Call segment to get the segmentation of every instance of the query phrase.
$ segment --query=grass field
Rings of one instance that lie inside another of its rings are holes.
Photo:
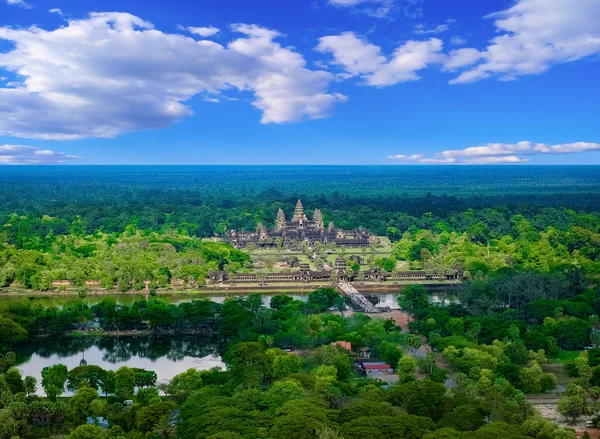
[[[334,250],[328,250],[326,257],[327,262],[332,266],[337,258],[340,254],[347,258],[354,255],[361,257],[365,262],[371,254],[377,259],[390,257],[392,252],[392,245],[389,239],[384,236],[378,236],[381,245],[373,251],[371,248],[338,248]],[[301,263],[309,264],[312,270],[317,268],[307,255],[300,250],[284,250],[278,251],[274,249],[255,249],[251,255],[253,261],[264,261],[270,259],[275,262],[284,258],[292,256],[297,257]],[[287,270],[288,267],[275,264],[272,271],[277,272]],[[407,269],[407,263],[400,262],[398,266],[401,269]]]
[[[551,359],[549,359],[549,363],[554,364],[559,364],[565,363],[569,361],[571,361],[578,357],[580,353],[580,351],[568,351],[562,350],[558,357]]]

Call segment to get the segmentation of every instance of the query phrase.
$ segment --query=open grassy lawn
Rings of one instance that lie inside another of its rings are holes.
[[[580,352],[581,351],[570,351],[562,350],[558,357],[551,359],[549,359],[549,363],[553,364],[562,363],[564,363],[573,360],[579,356]]]
[[[310,265],[312,270],[316,268],[310,259],[300,250],[282,250],[279,252],[274,249],[257,249],[252,252],[251,258],[255,261],[262,259],[270,259],[277,260],[292,256],[298,257],[300,263],[306,263]],[[339,248],[328,253],[326,258],[330,265],[333,265],[339,254],[343,253],[346,258],[354,255],[359,256],[365,260],[369,257],[372,251],[368,248],[363,249],[361,248]],[[377,236],[381,244],[374,252],[375,259],[391,257],[392,245],[388,238],[384,236]],[[276,264],[272,272],[286,271],[287,267],[279,267]]]

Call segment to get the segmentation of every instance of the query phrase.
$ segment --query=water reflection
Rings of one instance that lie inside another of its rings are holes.
[[[28,301],[34,304],[38,304],[44,307],[62,307],[70,302],[81,303],[81,299],[73,295],[59,296],[60,295],[36,296],[14,295],[0,295],[0,306],[5,307],[12,304],[21,303]],[[219,293],[209,294],[179,293],[180,294],[162,294],[157,297],[169,303],[176,304],[198,300],[207,299],[217,303],[223,303],[227,298],[236,297],[246,297],[247,294],[220,292]],[[106,297],[114,297],[118,305],[131,306],[137,301],[142,300],[147,300],[151,298],[148,294],[116,294],[112,295],[88,295],[82,302],[88,306],[92,306],[99,303]],[[282,293],[270,293],[266,294],[261,294],[264,306],[269,306],[272,297]],[[308,297],[307,293],[286,294],[298,300],[306,301]]]
[[[122,366],[145,368],[156,372],[159,382],[170,380],[176,375],[190,368],[205,370],[215,367],[225,367],[218,353],[216,343],[211,338],[192,336],[141,336],[83,338],[79,339],[65,338],[44,339],[34,343],[20,346],[16,351],[22,374],[36,377],[41,383],[41,370],[45,367],[60,363],[65,365],[70,369],[79,366],[83,359],[89,365],[96,365],[106,369],[116,370]]]

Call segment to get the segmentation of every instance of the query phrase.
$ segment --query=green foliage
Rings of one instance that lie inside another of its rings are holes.
[[[411,314],[415,315],[427,308],[429,304],[429,299],[424,287],[421,285],[407,285],[400,293],[398,297],[398,303],[401,309]]]
[[[107,439],[107,435],[103,428],[95,425],[80,425],[69,435],[69,439]]]
[[[4,317],[0,315],[0,352],[5,352],[18,343],[25,341],[27,338],[28,334],[25,328],[20,325],[12,320]]]
[[[309,294],[308,299],[308,304],[314,308],[316,312],[323,312],[335,305],[337,298],[341,295],[338,291],[332,288],[320,288]]]
[[[73,397],[69,401],[69,405],[76,419],[81,420],[85,419],[91,412],[90,409],[91,404],[98,396],[97,392],[93,389],[88,387],[80,387],[77,391]]]

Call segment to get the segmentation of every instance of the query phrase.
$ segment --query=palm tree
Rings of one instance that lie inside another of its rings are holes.
[[[170,419],[166,416],[161,417],[159,421],[155,425],[152,431],[153,434],[158,436],[162,439],[171,439],[175,438],[175,430],[174,426],[170,424]]]

